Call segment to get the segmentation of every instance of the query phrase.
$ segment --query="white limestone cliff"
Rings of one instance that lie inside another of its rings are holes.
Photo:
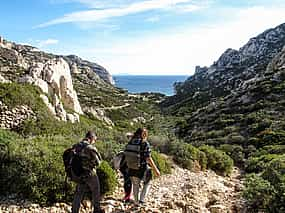
[[[30,83],[35,85],[41,88],[43,92],[51,98],[52,102],[50,103],[47,97],[42,96],[43,100],[47,105],[52,113],[55,113],[56,116],[62,120],[66,121],[67,119],[67,114],[64,107],[66,107],[72,110],[77,114],[83,114],[80,104],[78,100],[77,94],[73,87],[72,79],[70,70],[69,66],[66,61],[62,58],[54,58],[44,62],[35,62],[29,69],[29,74],[23,77],[19,81],[22,83]],[[68,120],[74,121],[79,119],[68,119]],[[78,115],[72,116],[78,118]]]

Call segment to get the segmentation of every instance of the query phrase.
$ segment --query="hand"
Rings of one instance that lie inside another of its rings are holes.
[[[157,169],[155,173],[156,175],[157,176],[159,177],[160,175],[160,171],[158,170]]]

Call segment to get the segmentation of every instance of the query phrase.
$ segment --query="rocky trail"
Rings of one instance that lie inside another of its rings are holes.
[[[123,194],[122,181],[120,181],[120,186],[112,196],[106,197],[102,200],[102,205],[106,213],[119,213],[123,212],[136,213],[150,212],[163,213],[211,213],[246,212],[244,202],[240,197],[242,185],[240,178],[240,172],[236,167],[230,177],[223,177],[216,175],[213,171],[199,172],[192,172],[175,166],[172,171],[172,174],[162,176],[153,180],[151,189],[144,205],[124,204],[121,200]],[[7,198],[0,201],[0,213],[19,213],[60,213],[71,212],[71,206],[64,203],[58,203],[51,207],[40,207],[39,205],[25,202],[20,203]],[[87,213],[91,212],[90,207],[91,205],[89,201],[84,201],[80,213]]]

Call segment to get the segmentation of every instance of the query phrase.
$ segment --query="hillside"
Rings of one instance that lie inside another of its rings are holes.
[[[284,197],[282,184],[284,184],[285,128],[284,112],[285,72],[285,24],[281,24],[275,28],[267,30],[249,41],[246,45],[237,50],[227,49],[212,66],[202,68],[197,66],[195,74],[183,82],[176,84],[176,95],[169,98],[161,104],[162,110],[166,113],[180,117],[175,126],[176,134],[188,143],[195,146],[210,145],[224,151],[234,159],[236,165],[241,166],[248,173],[252,173],[252,176],[248,176],[245,195],[255,209],[261,209],[271,212],[281,212],[284,205]],[[263,197],[257,194],[262,193]]]
[[[95,63],[84,60],[79,57],[74,55],[62,56],[44,52],[32,46],[18,44],[5,40],[0,37],[0,82],[10,82],[23,84],[27,83],[40,88],[39,95],[48,108],[49,113],[53,114],[58,119],[64,121],[69,121],[73,123],[79,121],[82,114],[92,120],[98,120],[108,127],[118,126],[129,127],[129,123],[141,123],[137,120],[145,121],[151,118],[149,105],[148,101],[140,102],[145,96],[131,96],[125,91],[114,86],[114,80],[108,71],[103,67]],[[154,101],[161,98],[160,94]],[[4,93],[0,96],[4,99]],[[15,129],[17,125],[12,125]],[[2,123],[2,125],[11,126]]]
[[[250,145],[249,141],[252,141],[252,137],[260,138],[260,133],[267,129],[281,131],[284,127],[284,75],[284,59],[285,49],[281,49],[285,44],[285,23],[275,28],[266,31],[251,40],[238,51],[228,49],[210,68],[197,68],[195,74],[184,82],[176,84],[176,95],[165,100],[161,105],[163,110],[168,113],[179,116],[184,116],[185,119],[181,119],[177,126],[177,131],[178,135],[184,138],[187,142],[195,144],[206,144],[219,145],[225,143],[233,143],[244,146]]]
[[[194,173],[187,170],[194,169],[201,171],[201,175],[206,181],[208,174],[214,174],[214,182],[219,182],[224,179],[213,173],[224,176],[230,175],[233,167],[233,162],[231,158],[220,151],[208,147],[196,148],[177,140],[170,129],[176,117],[165,117],[160,114],[158,103],[165,99],[164,95],[156,93],[129,94],[124,90],[114,87],[111,76],[102,66],[84,60],[76,56],[60,56],[43,52],[33,47],[17,44],[1,39],[0,48],[0,156],[1,163],[0,172],[1,191],[0,198],[0,211],[7,211],[19,209],[25,209],[23,202],[34,203],[30,208],[40,205],[46,206],[39,211],[50,209],[52,205],[59,202],[66,207],[71,202],[75,185],[71,182],[65,183],[65,173],[62,161],[62,154],[66,148],[82,139],[87,130],[91,129],[95,131],[99,139],[96,145],[104,160],[97,170],[100,180],[102,195],[108,195],[114,192],[118,183],[116,173],[111,167],[114,155],[123,149],[127,140],[125,133],[134,131],[138,127],[147,127],[150,135],[149,140],[153,147],[152,156],[162,175],[169,174],[169,176],[162,176],[162,182],[155,185],[169,185],[169,193],[172,197],[166,200],[162,199],[159,203],[150,203],[148,208],[165,209],[183,211],[179,203],[170,204],[176,193],[184,200],[183,194],[179,192],[181,188],[177,188],[167,180],[175,178],[177,172],[181,173],[181,180],[187,185],[189,175],[194,177]],[[213,208],[214,203],[206,207],[204,202],[199,203],[201,194],[198,190],[193,199],[193,204],[188,203],[189,209],[193,205],[199,205],[203,208]],[[161,154],[162,152],[167,155],[172,155],[174,162],[185,169],[178,168],[167,156]],[[223,200],[226,192],[219,194],[219,201]],[[174,174],[170,174],[172,165],[175,166]],[[212,173],[206,173],[205,169],[213,169]],[[241,192],[230,188],[237,195]],[[231,208],[231,199],[226,208]],[[162,193],[154,189],[156,194]],[[8,206],[14,202],[16,206]],[[224,187],[222,183],[217,187]],[[117,196],[114,202],[119,201]],[[205,188],[208,187],[204,180]],[[117,204],[121,206],[120,200]],[[212,185],[208,186],[212,189]]]
[[[281,24],[275,28],[267,30],[259,35],[251,39],[242,47],[238,50],[228,49],[220,56],[220,58],[209,67],[203,67],[197,66],[194,75],[189,77],[186,81],[175,84],[176,94],[163,102],[162,106],[167,109],[172,113],[179,115],[187,114],[196,110],[197,108],[205,106],[211,102],[220,98],[218,97],[224,97],[236,91],[243,90],[243,86],[248,82],[255,79],[257,75],[262,75],[270,62],[282,49],[285,43],[285,24]],[[188,109],[184,109],[186,105]]]
[[[62,56],[45,53],[33,47],[16,44],[0,38],[0,158],[3,164],[0,168],[1,191],[4,197],[4,206],[11,204],[8,197],[31,201],[50,206],[61,201],[64,209],[72,199],[74,184],[69,183],[64,190],[64,171],[61,156],[64,150],[80,140],[87,130],[94,129],[100,138],[96,145],[104,160],[97,171],[101,182],[102,195],[110,196],[115,191],[118,184],[115,172],[111,167],[111,161],[115,154],[122,150],[127,140],[125,133],[145,125],[150,134],[149,140],[153,148],[152,156],[163,176],[155,182],[149,204],[146,208],[162,212],[166,209],[184,212],[197,210],[215,212],[243,212],[244,207],[250,212],[285,212],[285,198],[285,69],[285,23],[268,30],[253,38],[239,50],[227,49],[211,67],[197,67],[195,74],[185,81],[175,84],[176,95],[169,97],[156,93],[129,94],[124,90],[114,87],[111,75],[101,66],[73,55]],[[116,196],[103,201],[116,212],[123,210],[122,204]],[[178,184],[170,182],[175,179],[184,183]],[[168,192],[160,191],[159,186]],[[234,170],[234,165],[239,168]],[[241,194],[246,200],[241,199]]]

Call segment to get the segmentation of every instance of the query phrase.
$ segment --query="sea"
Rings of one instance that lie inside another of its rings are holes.
[[[115,86],[121,88],[128,90],[129,93],[155,92],[161,93],[166,95],[169,96],[174,95],[174,89],[173,84],[176,82],[182,82],[186,80],[189,76],[185,76],[179,75],[175,76],[165,75],[155,75],[157,76],[151,75],[114,75],[113,77],[115,82]]]

